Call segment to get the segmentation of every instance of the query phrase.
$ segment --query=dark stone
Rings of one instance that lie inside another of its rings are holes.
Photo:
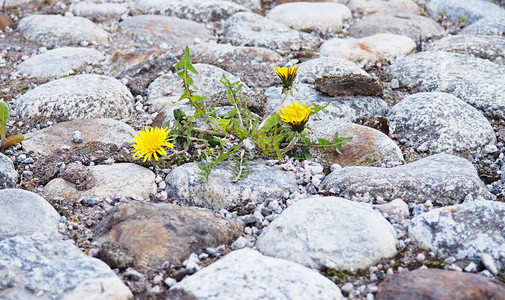
[[[87,167],[77,163],[71,163],[67,165],[65,170],[61,176],[65,181],[75,184],[77,190],[81,191],[90,189],[95,186],[96,182],[95,178],[91,172]]]
[[[356,74],[349,74],[351,75],[335,76],[331,76],[325,75],[315,79],[315,89],[325,94],[336,97],[341,96],[372,96],[383,97],[383,88],[379,81],[375,78]]]
[[[397,273],[388,277],[379,285],[379,289],[375,297],[376,300],[401,300],[405,299],[414,300],[429,300],[452,299],[464,300],[483,299],[494,299],[496,300],[505,299],[505,285],[495,280],[476,274],[436,269],[418,269],[413,271]]]
[[[98,258],[99,258],[106,263],[113,269],[119,269],[123,270],[129,267],[133,266],[134,261],[134,257],[128,251],[125,247],[121,247],[118,243],[109,242],[104,242],[100,250]]]

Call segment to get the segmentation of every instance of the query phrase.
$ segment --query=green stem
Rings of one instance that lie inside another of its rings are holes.
[[[188,93],[188,97],[192,105],[211,123],[216,127],[219,131],[224,132],[224,129],[207,115],[201,107],[193,100],[191,92],[187,83],[185,79],[184,81],[184,87]]]
[[[265,124],[267,120],[278,112],[286,100],[288,96],[288,93],[286,93],[283,99],[280,103],[262,122],[257,129],[257,130],[262,129]]]
[[[280,151],[281,153],[286,152],[292,149],[295,145],[298,140],[298,135],[295,135],[293,139],[290,143],[289,145],[284,148],[280,149]]]

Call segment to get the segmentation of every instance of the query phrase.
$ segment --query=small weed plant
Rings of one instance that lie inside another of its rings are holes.
[[[0,100],[0,151],[3,152],[8,148],[27,139],[23,134],[11,135],[7,137],[6,135],[7,131],[7,120],[10,115],[8,105],[2,100]]]
[[[195,161],[200,170],[199,175],[207,182],[212,169],[223,161],[230,161],[234,174],[233,182],[245,178],[250,171],[250,161],[257,156],[275,157],[281,160],[287,154],[302,159],[309,159],[308,149],[312,147],[340,150],[350,138],[340,138],[336,132],[331,141],[316,137],[306,125],[310,116],[317,113],[330,104],[323,106],[315,104],[309,106],[296,102],[283,106],[288,96],[293,94],[292,90],[298,67],[284,67],[274,68],[282,83],[282,93],[284,97],[277,107],[262,120],[247,107],[247,95],[238,97],[243,85],[239,82],[232,82],[223,75],[220,81],[225,89],[231,109],[224,114],[215,106],[204,105],[208,96],[197,96],[198,87],[194,83],[192,76],[199,73],[191,63],[189,50],[187,46],[183,57],[176,65],[177,75],[182,80],[183,93],[178,101],[188,100],[189,104],[194,110],[194,114],[187,114],[180,109],[174,110],[174,123],[161,128],[146,128],[135,136],[133,141],[134,155],[157,164],[158,160],[174,160],[188,152],[197,153]],[[168,155],[164,147],[181,149]]]

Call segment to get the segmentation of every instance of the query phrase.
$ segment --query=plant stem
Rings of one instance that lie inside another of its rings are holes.
[[[167,159],[171,159],[172,158],[176,155],[180,155],[183,154],[189,150],[190,149],[184,149],[174,153],[167,156],[166,157]],[[204,144],[202,144],[194,146],[195,149],[201,149],[206,147],[208,145]]]
[[[295,145],[298,140],[298,135],[295,135],[292,141],[291,141],[289,145],[284,148],[280,149],[281,154],[282,152],[286,152],[292,149]]]
[[[188,93],[188,98],[193,106],[211,123],[220,131],[224,132],[224,129],[207,115],[201,107],[193,100],[191,92],[187,83],[186,80],[183,80],[184,84],[184,87]]]
[[[286,100],[289,94],[287,93],[286,93],[283,99],[280,103],[262,122],[257,129],[258,130],[262,128],[265,124],[267,120],[278,112]]]
[[[198,128],[193,128],[193,130],[198,132],[205,133],[212,135],[223,137],[226,137],[226,133],[225,135],[224,133],[215,131],[209,130]]]

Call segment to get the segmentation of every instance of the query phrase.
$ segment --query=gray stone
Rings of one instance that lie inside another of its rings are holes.
[[[339,289],[334,283],[317,272],[295,263],[262,255],[256,251],[248,249],[241,249],[230,253],[218,261],[191,276],[186,277],[180,282],[171,287],[171,291],[181,289],[190,292],[199,298],[213,300],[224,299],[237,300],[246,298],[251,300],[268,299],[290,300],[301,299],[330,299],[335,300],[343,298]]]
[[[429,200],[438,205],[448,205],[463,202],[468,193],[474,197],[481,195],[488,199],[493,197],[480,179],[474,166],[468,160],[447,154],[436,154],[406,165],[390,168],[362,167],[347,167],[336,170],[327,176],[321,184],[321,188],[335,194],[348,198],[358,193],[362,195],[367,192],[373,197],[379,196],[388,201],[399,198],[408,203],[423,203]]]
[[[240,79],[229,73],[217,67],[206,64],[193,64],[194,68],[198,71],[198,74],[191,74],[195,84],[198,88],[198,91],[194,95],[203,96],[209,95],[209,98],[203,101],[208,105],[212,105],[216,103],[220,105],[230,105],[229,101],[226,96],[226,91],[225,87],[220,81],[224,75],[228,78],[230,82],[235,82],[240,81]],[[149,86],[149,100],[153,100],[165,96],[169,94],[171,98],[178,98],[183,94],[182,79],[179,78],[176,73],[170,72],[154,80]],[[238,94],[239,98],[251,93],[251,89],[241,82],[244,85]]]
[[[297,190],[295,175],[294,173],[281,170],[278,166],[270,167],[259,162],[253,164],[250,168],[251,173],[245,178],[236,182],[232,182],[233,177],[233,173],[229,166],[221,164],[214,168],[210,173],[208,182],[204,183],[201,176],[196,173],[202,172],[195,163],[191,163],[185,164],[174,169],[165,179],[167,186],[166,191],[174,198],[186,204],[200,206],[218,210],[222,208],[228,209],[237,206],[245,204],[250,201],[257,203],[262,203],[266,198],[280,199],[285,192]]]
[[[361,38],[380,33],[389,33],[406,36],[416,41],[420,39],[425,39],[438,36],[443,33],[443,28],[435,21],[427,17],[403,13],[391,14],[376,14],[365,17],[354,23],[349,29],[349,35],[356,38]],[[389,3],[387,2],[379,1],[383,3]]]
[[[0,276],[2,280],[0,284],[0,298],[16,300],[33,299],[37,298],[42,299],[129,299],[133,297],[130,291],[108,266],[100,260],[85,255],[70,241],[61,241],[61,237],[50,237],[39,235],[32,235],[28,236],[18,236],[0,240]]]
[[[80,16],[93,19],[104,20],[112,18],[118,18],[122,15],[126,13],[128,9],[126,5],[122,3],[95,3],[81,2],[77,2],[71,6],[71,10],[74,15]]]
[[[330,105],[323,110],[309,118],[313,121],[323,121],[327,122],[340,121],[352,122],[365,117],[381,116],[385,114],[387,110],[387,103],[380,97],[359,96],[351,97],[332,97],[326,96],[315,90],[312,85],[304,84],[296,84],[297,90],[293,90],[293,96],[289,95],[283,107],[288,104],[294,102],[299,102],[306,105],[311,105],[314,103],[323,106],[330,102]],[[284,95],[281,95],[282,88],[278,87],[272,87],[265,90],[264,94],[267,96],[266,111],[269,112],[279,105],[284,97]]]
[[[93,119],[89,120],[77,120],[66,122],[62,122],[52,126],[36,131],[31,132],[26,135],[29,139],[22,142],[23,149],[28,152],[48,151],[52,151],[56,149],[61,149],[65,146],[84,146],[89,142],[98,142],[115,144],[119,147],[126,143],[131,142],[137,133],[132,127],[123,122],[110,119]],[[74,131],[79,131],[83,137],[82,142],[78,145],[71,141]]]
[[[389,33],[380,33],[374,35],[358,39],[350,38],[340,39],[342,38],[333,38],[323,43],[320,48],[320,52],[321,56],[339,57],[350,61],[357,62],[393,61],[396,57],[406,55],[413,51],[416,47],[416,43],[408,37]]]
[[[64,47],[55,49],[46,52],[32,57],[18,65],[18,71],[32,77],[62,77],[71,74],[77,69],[87,65],[96,64],[105,59],[104,55],[96,50],[91,48],[83,48]]]
[[[470,24],[484,17],[505,13],[505,10],[499,6],[488,1],[480,0],[467,0],[463,1],[457,0],[429,0],[426,4],[427,11],[434,17],[444,14],[452,20],[457,21],[464,20]]]
[[[192,253],[201,253],[206,247],[216,247],[223,244],[231,244],[243,231],[244,225],[242,221],[235,219],[226,219],[204,208],[188,207],[165,203],[141,203],[133,201],[126,204],[117,205],[111,209],[94,230],[95,240],[101,243],[114,243],[127,250],[129,254],[134,256],[135,267],[144,269],[153,268],[160,268],[166,260],[173,264],[180,265]]]
[[[5,2],[4,3],[7,8],[21,5],[36,1],[37,0],[5,0]]]
[[[505,215],[505,204],[497,201],[478,200],[452,206],[436,209],[413,218],[408,224],[408,233],[415,244],[434,252],[437,258],[444,259],[451,256],[459,260],[469,260],[478,264],[483,253],[490,255],[494,260],[500,262],[499,268],[503,268],[503,258],[505,254],[505,225],[504,221]]]
[[[32,118],[40,116],[52,117],[63,116],[71,120],[76,119],[111,118],[118,119],[128,117],[133,111],[133,97],[129,90],[119,80],[107,76],[91,74],[75,75],[52,81],[39,86],[27,92],[16,99],[13,106],[18,116],[24,118]]]
[[[207,40],[211,38],[211,32],[202,24],[190,20],[182,19],[175,17],[155,15],[138,15],[126,19],[119,23],[120,31],[131,37],[138,43],[142,43],[159,47],[163,44],[167,46],[175,46],[183,50],[186,45],[190,46],[194,45],[196,41],[203,40]]]
[[[380,213],[374,211],[366,204],[357,203],[341,198],[316,196],[294,203],[283,212],[262,232],[255,245],[263,254],[296,262],[312,268],[320,268],[329,265],[336,269],[366,269],[380,259],[396,255],[396,236],[393,227]]]
[[[501,15],[485,17],[462,29],[459,33],[461,35],[496,35],[501,36],[505,34],[505,14],[499,14]]]
[[[30,15],[20,20],[17,28],[22,35],[29,40],[49,46],[62,46],[75,45],[85,41],[91,43],[106,43],[108,40],[108,33],[104,30],[86,18],[78,17],[66,17],[58,15]]]
[[[354,74],[366,76],[371,76],[367,73],[356,64],[345,59],[337,57],[323,57],[309,60],[300,64],[297,74],[297,79],[303,82],[312,81],[308,78],[314,79],[319,78],[323,76],[340,76]]]
[[[392,79],[397,79],[401,86],[414,90],[424,92],[447,92],[466,102],[481,111],[488,118],[505,118],[505,96],[502,92],[505,88],[505,67],[483,59],[461,54],[438,51],[427,51],[399,59],[386,70],[387,75]]]
[[[309,125],[317,137],[326,139],[332,141],[336,131],[339,137],[352,137],[352,140],[348,141],[345,146],[340,149],[340,153],[336,152],[333,148],[324,150],[316,148],[309,150],[312,157],[326,166],[330,166],[336,163],[342,166],[379,166],[384,163],[391,162],[399,162],[403,161],[403,156],[400,149],[393,140],[383,133],[375,129],[369,127],[351,123],[339,122],[331,118],[318,121],[310,121]]]
[[[60,216],[46,200],[34,193],[19,189],[5,189],[0,191],[0,241],[7,238],[23,235],[39,234],[56,235],[58,234],[57,226],[60,219]]]
[[[233,2],[248,8],[252,10],[260,10],[262,6],[261,0],[231,0],[231,2]]]
[[[422,148],[431,153],[447,153],[451,154],[468,151],[473,154],[477,154],[487,145],[496,143],[496,137],[493,129],[486,118],[476,109],[452,95],[445,93],[433,92],[435,93],[420,93],[407,96],[390,110],[387,116],[389,121],[390,133],[394,134],[399,139],[405,139],[417,147],[423,144]]]
[[[393,14],[400,11],[405,12],[412,14],[420,14],[420,7],[411,0],[390,0],[386,1],[380,0],[338,0],[341,2],[345,3],[350,9],[363,15],[378,14]]]
[[[61,178],[57,178],[50,181],[44,188],[44,195],[49,198],[54,197],[61,197],[68,200],[75,201],[83,198],[94,197],[101,198],[111,197],[120,192],[121,196],[145,199],[149,199],[151,193],[155,194],[157,190],[157,186],[155,182],[155,174],[150,170],[135,164],[129,163],[118,163],[110,165],[102,165],[90,166],[89,169],[96,180],[96,185],[92,188],[87,190],[79,191],[74,183],[68,182]]]
[[[304,31],[337,32],[341,32],[343,20],[344,21],[352,18],[351,11],[344,5],[338,3],[324,2],[294,2],[277,5],[274,7],[267,13],[266,17],[272,20],[282,23],[291,28]]]
[[[223,27],[224,31],[223,40],[234,45],[257,46],[268,48],[273,50],[280,49],[284,51],[289,49],[293,50],[312,49],[316,48],[320,43],[320,38],[306,33],[291,29],[285,25],[266,18],[258,14],[246,12],[239,12],[228,18]]]
[[[486,59],[498,64],[505,65],[505,40],[500,36],[485,36],[463,35],[459,35],[455,36],[449,36],[436,41],[429,45],[427,49],[429,51],[444,51],[456,53],[467,54]]]
[[[12,161],[10,158],[2,153],[0,153],[0,189],[11,188],[16,187],[17,182],[19,176],[17,170],[16,170]]]
[[[281,56],[272,50],[260,47],[255,47],[233,46],[229,44],[218,44],[214,42],[202,43],[191,49],[192,62],[207,63],[219,67],[238,77],[252,88],[258,87],[262,88],[271,86],[277,82],[277,75],[274,73],[273,68],[279,66],[283,60]]]
[[[150,14],[158,14],[170,16],[175,16],[181,18],[189,19],[200,22],[218,21],[224,19],[226,19],[235,13],[249,10],[244,7],[231,1],[215,0],[208,0],[204,1],[194,0],[177,0],[173,1],[157,0],[141,0],[137,3],[136,7]]]

